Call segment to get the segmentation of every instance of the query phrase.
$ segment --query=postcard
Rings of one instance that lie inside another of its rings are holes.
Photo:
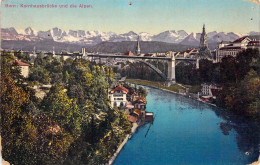
[[[1,74],[0,78],[1,90],[0,94],[1,104],[0,146],[1,150],[0,162],[4,164],[23,165],[86,165],[100,165],[104,164],[123,165],[202,165],[206,164],[219,165],[234,165],[260,164],[260,21],[260,0],[255,0],[1,0],[1,26],[0,58]]]

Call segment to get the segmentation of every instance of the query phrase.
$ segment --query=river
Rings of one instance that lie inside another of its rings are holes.
[[[122,150],[113,165],[173,165],[186,164],[190,165],[197,164],[206,164],[204,165],[215,164],[224,165],[226,164],[231,165],[247,164],[257,160],[259,153],[259,145],[260,137],[259,124],[229,113],[218,108],[172,93],[149,87],[144,87],[148,90],[147,103],[147,111],[154,112],[155,119],[148,132],[149,124],[144,125],[138,129]]]

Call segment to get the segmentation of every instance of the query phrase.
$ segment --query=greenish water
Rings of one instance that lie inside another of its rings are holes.
[[[256,160],[259,154],[259,144],[260,138],[259,133],[259,126],[255,123],[235,115],[230,114],[218,108],[210,106],[188,98],[171,93],[152,88],[146,87],[148,92],[147,101],[147,111],[154,112],[155,119],[148,133],[149,124],[140,127],[124,147],[115,161],[114,165],[166,165],[177,164],[204,164],[235,165],[251,163]]]

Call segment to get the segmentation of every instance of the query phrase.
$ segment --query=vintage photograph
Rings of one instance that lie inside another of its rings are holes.
[[[0,139],[0,164],[7,165],[260,165],[260,0],[255,0],[1,0],[0,18],[1,38],[0,45]]]

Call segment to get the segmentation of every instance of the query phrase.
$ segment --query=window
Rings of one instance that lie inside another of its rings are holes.
[[[114,101],[114,107],[118,106],[117,105],[116,101],[115,103]]]
[[[124,105],[124,103],[122,101],[120,104],[120,107],[123,107]]]

